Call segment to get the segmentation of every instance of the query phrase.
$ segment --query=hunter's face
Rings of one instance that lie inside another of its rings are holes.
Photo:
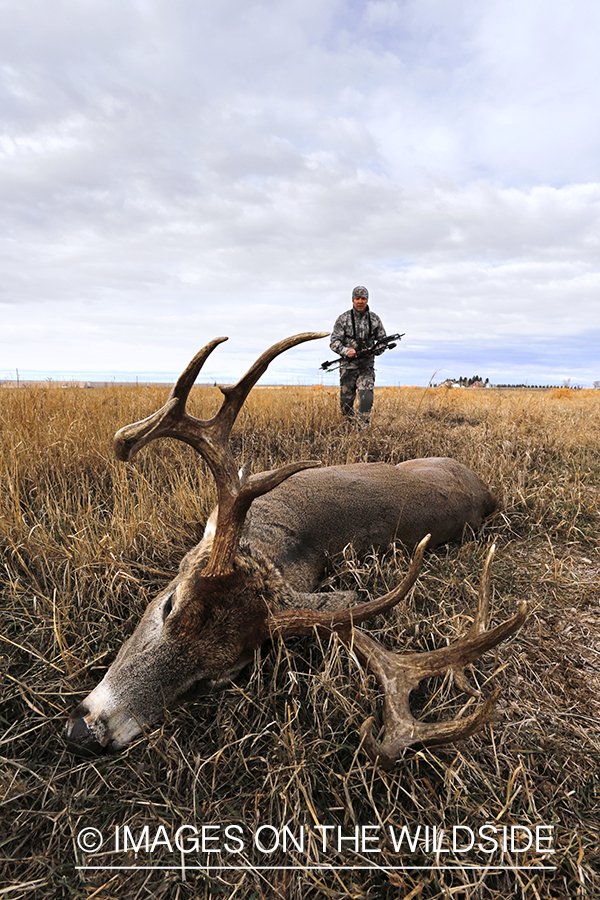
[[[358,296],[353,299],[353,303],[354,309],[360,312],[364,312],[368,304],[368,299],[362,296]]]

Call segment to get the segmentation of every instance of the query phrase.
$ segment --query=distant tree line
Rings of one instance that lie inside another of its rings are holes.
[[[433,387],[447,386],[472,387],[492,387],[506,389],[531,389],[548,390],[560,388],[567,388],[571,390],[578,390],[582,389],[582,385],[572,385],[569,380],[564,381],[562,385],[513,383],[496,383],[491,386],[489,378],[482,379],[478,374],[468,378],[463,376],[457,379],[449,378],[438,384],[434,384]],[[594,381],[593,385],[595,389],[600,389],[600,381]]]
[[[450,378],[438,385],[433,385],[436,386],[446,385],[448,386],[455,385],[463,387],[470,387],[474,385],[482,387],[489,385],[489,377],[484,380],[479,375],[475,375],[469,378],[461,376],[460,378],[456,379]]]
[[[534,389],[548,390],[561,388],[562,389],[566,388],[570,390],[581,390],[583,386],[579,385],[561,384],[563,385],[537,385],[521,383],[522,384],[505,384],[499,383],[493,386],[500,388],[511,388]]]

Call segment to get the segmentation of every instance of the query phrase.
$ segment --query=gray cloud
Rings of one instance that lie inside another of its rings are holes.
[[[321,2],[136,0],[20,4],[9,0],[0,42],[0,168],[1,372],[15,368],[174,371],[209,337],[228,332],[233,340],[220,354],[258,353],[268,343],[294,331],[329,328],[355,283],[367,283],[388,329],[405,331],[435,361],[451,343],[459,353],[513,339],[554,340],[567,333],[585,342],[597,326],[599,220],[598,139],[595,90],[598,64],[594,42],[600,11],[584,3],[496,2]],[[414,355],[414,381],[430,378],[427,359]],[[570,366],[566,356],[551,363],[563,371]]]

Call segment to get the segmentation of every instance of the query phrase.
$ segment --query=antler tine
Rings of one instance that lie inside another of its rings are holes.
[[[485,702],[471,715],[440,723],[426,723],[416,720],[410,712],[409,695],[425,678],[443,674],[450,670],[459,670],[514,633],[521,627],[527,616],[527,604],[523,601],[515,615],[490,631],[485,631],[494,547],[486,559],[481,582],[478,611],[468,634],[453,644],[438,650],[421,653],[394,654],[389,652],[363,632],[355,630],[352,635],[342,635],[342,639],[353,649],[357,656],[376,676],[384,693],[384,728],[381,743],[376,742],[371,730],[374,719],[370,717],[361,728],[363,743],[368,754],[385,769],[391,769],[405,748],[415,745],[433,746],[465,739],[489,720],[500,692],[499,688],[495,689]]]
[[[252,388],[267,369],[270,363],[280,354],[303,342],[326,337],[328,332],[315,333],[311,332],[300,334],[281,340],[265,351],[253,364],[246,374],[234,385],[219,387],[226,398],[219,412],[222,423],[222,428],[229,433],[241,408]]]
[[[278,633],[283,638],[295,635],[310,635],[315,628],[322,633],[340,632],[353,625],[355,626],[379,614],[386,612],[401,601],[408,593],[418,578],[422,565],[424,553],[430,538],[429,533],[421,541],[416,548],[409,571],[402,583],[390,592],[378,598],[352,606],[348,609],[336,612],[316,611],[309,609],[292,609],[273,614],[270,618],[270,628],[272,633]]]
[[[215,478],[218,496],[218,513],[211,557],[203,573],[205,577],[225,574],[231,571],[246,513],[253,499],[267,492],[298,471],[319,465],[319,461],[301,461],[287,465],[275,471],[261,474],[241,481],[229,445],[230,433],[242,406],[250,391],[275,357],[299,343],[324,337],[327,333],[300,333],[278,342],[262,354],[236,385],[219,387],[224,396],[218,412],[209,420],[199,420],[186,412],[185,407],[192,386],[205,361],[218,344],[228,339],[221,337],[209,342],[191,361],[174,386],[164,407],[144,420],[121,429],[115,436],[115,453],[119,459],[128,460],[151,440],[160,437],[174,437],[194,447],[205,459]]]
[[[218,345],[228,340],[228,337],[224,336],[212,340],[199,351],[190,362],[186,368],[178,378],[169,395],[169,399],[176,397],[184,408],[190,392],[207,358]]]
[[[496,544],[493,544],[487,554],[482,573],[478,595],[478,605],[477,612],[469,632],[469,636],[474,636],[485,631],[487,627],[489,616],[492,566],[496,548]]]
[[[467,637],[473,637],[484,632],[487,628],[489,617],[489,600],[491,584],[491,570],[496,547],[494,543],[490,549],[486,557],[482,574],[478,596],[478,605],[476,614]],[[452,669],[452,676],[455,683],[460,690],[472,696],[480,696],[480,692],[472,687],[465,674],[463,667]]]

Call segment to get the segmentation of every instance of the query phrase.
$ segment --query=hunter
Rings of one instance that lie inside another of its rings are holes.
[[[343,358],[340,367],[340,402],[342,415],[348,419],[353,419],[355,398],[358,391],[358,424],[368,425],[373,402],[375,377],[374,356],[362,359],[354,359],[376,342],[387,336],[381,320],[368,306],[369,292],[365,286],[356,286],[352,292],[352,308],[338,316],[331,334],[330,348]],[[383,348],[373,355],[378,355],[383,352]]]

